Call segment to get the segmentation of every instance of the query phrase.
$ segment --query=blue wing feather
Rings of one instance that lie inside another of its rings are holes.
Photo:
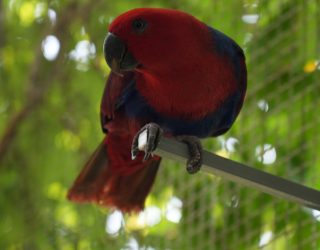
[[[212,37],[213,43],[214,51],[222,56],[230,59],[234,69],[237,79],[241,79],[243,73],[242,70],[242,64],[241,59],[244,59],[244,55],[243,51],[239,45],[232,39],[226,35],[219,31],[209,26],[208,27],[209,31]]]

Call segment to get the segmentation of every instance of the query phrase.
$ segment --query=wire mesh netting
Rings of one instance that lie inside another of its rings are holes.
[[[206,1],[131,1],[7,1],[0,1],[0,66],[1,80],[0,103],[0,172],[0,210],[2,217],[0,225],[0,249],[9,249],[218,249],[320,249],[320,211],[305,208],[291,202],[265,194],[218,177],[201,173],[194,175],[188,175],[183,165],[164,159],[152,191],[147,200],[145,210],[139,214],[125,215],[119,211],[107,210],[90,205],[72,204],[65,199],[66,190],[89,155],[102,138],[98,117],[98,107],[105,77],[108,73],[103,59],[101,46],[106,32],[105,26],[117,15],[137,6],[177,8],[190,13],[234,38],[245,50],[248,66],[248,92],[242,112],[230,132],[215,139],[208,139],[203,142],[205,148],[212,152],[320,190],[320,118],[319,114],[320,70],[320,0]]]

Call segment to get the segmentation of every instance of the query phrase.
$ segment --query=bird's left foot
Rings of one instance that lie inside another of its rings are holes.
[[[202,163],[202,146],[200,141],[197,137],[193,136],[180,136],[176,137],[177,140],[187,144],[189,151],[189,158],[187,162],[187,166],[186,169],[189,174],[193,174],[199,171],[201,167]]]
[[[152,153],[156,148],[162,136],[163,132],[163,131],[158,124],[154,123],[149,123],[147,124],[141,128],[135,136],[132,143],[131,154],[133,160],[137,157],[138,151],[143,150],[145,154],[144,155],[143,161],[145,161],[149,159],[152,154]],[[145,132],[146,136],[145,140],[146,140],[144,148],[142,149],[139,148],[139,139]]]

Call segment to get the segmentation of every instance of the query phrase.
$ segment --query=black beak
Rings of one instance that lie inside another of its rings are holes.
[[[105,39],[104,44],[103,46],[105,59],[111,70],[117,73],[121,73],[123,71],[129,71],[135,69],[138,65],[139,63],[127,49],[125,44],[122,40],[112,33],[108,33],[107,37]]]

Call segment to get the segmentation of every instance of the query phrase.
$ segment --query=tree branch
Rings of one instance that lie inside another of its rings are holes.
[[[61,14],[60,14],[56,24],[52,28],[48,28],[49,23],[45,25],[43,35],[36,49],[35,54],[36,55],[26,81],[26,85],[28,90],[26,94],[25,104],[21,109],[11,116],[3,133],[0,140],[0,163],[4,158],[17,135],[21,125],[27,118],[42,102],[53,82],[61,76],[61,73],[64,69],[64,56],[67,49],[67,42],[70,38],[70,34],[69,29],[71,25],[77,18],[81,18],[82,21],[86,21],[89,17],[89,13],[92,13],[92,9],[98,5],[101,1],[89,1],[82,5],[79,5],[80,1],[73,0],[66,6]],[[58,57],[54,62],[48,62],[43,57],[41,49],[41,41],[49,34],[53,34],[58,37],[61,47]]]

